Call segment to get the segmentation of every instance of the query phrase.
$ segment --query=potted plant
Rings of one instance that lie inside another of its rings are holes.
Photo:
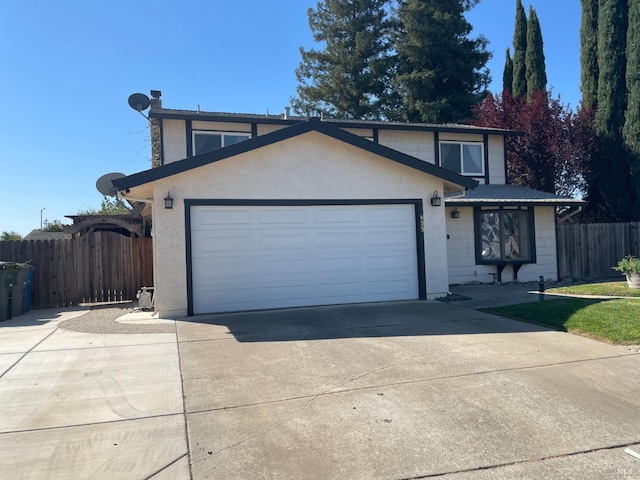
[[[640,259],[634,256],[630,255],[625,257],[618,262],[617,266],[611,268],[622,273],[626,276],[627,282],[630,288],[640,288]]]

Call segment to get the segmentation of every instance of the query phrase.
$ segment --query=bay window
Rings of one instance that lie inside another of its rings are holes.
[[[535,262],[535,244],[533,207],[509,208],[505,207],[495,208],[484,208],[476,207],[474,216],[476,236],[476,259],[478,264],[531,263]]]

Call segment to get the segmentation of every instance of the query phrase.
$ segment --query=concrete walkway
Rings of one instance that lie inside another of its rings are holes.
[[[496,307],[515,304],[540,301],[540,296],[538,293],[538,283],[531,283],[521,284],[515,283],[493,284],[457,285],[449,287],[451,292],[454,296],[467,298],[466,300],[454,301],[453,304],[476,309]],[[559,297],[544,294],[543,301],[555,299]]]
[[[76,332],[58,328],[61,322],[90,322],[92,316],[103,314],[80,309],[37,310],[0,324],[0,464],[3,478],[18,479],[190,479],[176,333],[114,335]]]

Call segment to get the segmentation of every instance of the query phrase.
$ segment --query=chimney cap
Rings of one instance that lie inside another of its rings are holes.
[[[150,94],[152,97],[157,99],[161,97],[162,93],[160,90],[150,90]]]

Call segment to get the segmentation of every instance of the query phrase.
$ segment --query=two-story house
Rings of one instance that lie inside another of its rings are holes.
[[[521,133],[455,124],[439,125],[292,117],[287,109],[283,115],[238,114],[164,109],[156,90],[149,115],[152,124],[154,168],[113,181],[121,197],[147,203],[153,221],[156,311],[165,316],[331,304],[436,298],[448,294],[449,284],[516,280],[557,279],[555,210],[558,205],[578,204],[582,201],[506,184],[505,137]]]

